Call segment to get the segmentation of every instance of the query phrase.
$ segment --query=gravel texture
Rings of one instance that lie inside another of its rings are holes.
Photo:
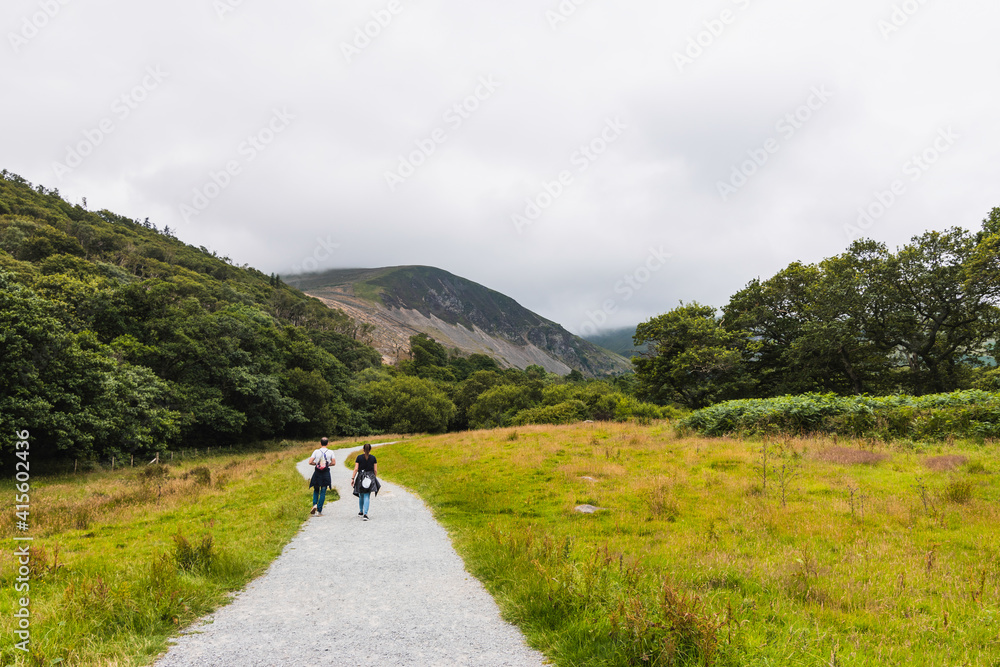
[[[543,656],[529,648],[517,628],[502,621],[496,604],[478,581],[466,572],[447,535],[420,499],[394,484],[384,482],[380,494],[372,499],[367,523],[358,516],[358,503],[349,486],[351,472],[341,464],[355,448],[336,451],[338,465],[332,468],[333,484],[343,494],[340,501],[325,505],[323,516],[311,518],[264,575],[253,582],[228,605],[189,628],[155,665],[159,667],[199,666],[416,665],[534,666],[547,664]],[[311,492],[302,484],[303,515],[311,508]],[[303,461],[297,467],[308,481],[312,469]]]

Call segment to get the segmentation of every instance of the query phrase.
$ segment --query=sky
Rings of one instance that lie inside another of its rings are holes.
[[[1000,51],[994,43],[1000,3],[983,0],[674,0],[506,0],[487,4],[455,0],[354,0],[346,1],[180,0],[153,3],[116,0],[5,0],[0,11],[0,166],[78,203],[169,227],[179,239],[271,274],[415,264],[436,266],[496,290],[578,334],[634,325],[691,300],[720,308],[753,278],[767,278],[794,261],[814,262],[843,252],[861,235],[896,248],[926,230],[958,226],[974,230],[1000,201]]]

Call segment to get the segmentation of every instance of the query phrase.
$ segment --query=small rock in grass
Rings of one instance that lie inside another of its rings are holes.
[[[606,508],[600,508],[587,504],[583,504],[585,505],[580,505],[574,508],[579,513],[591,514],[602,510]]]

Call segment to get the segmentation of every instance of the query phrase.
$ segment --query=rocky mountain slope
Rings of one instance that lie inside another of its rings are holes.
[[[385,360],[391,363],[409,354],[409,336],[424,332],[449,349],[456,348],[465,354],[480,353],[496,358],[502,365],[524,368],[535,363],[553,373],[566,374],[575,369],[588,376],[618,374],[632,369],[627,359],[569,333],[563,327],[528,310],[509,297],[468,280],[436,268],[421,266],[404,266],[373,269],[339,269],[311,275],[286,277],[285,281],[332,307],[341,309],[354,319],[372,325],[369,342],[382,353]]]

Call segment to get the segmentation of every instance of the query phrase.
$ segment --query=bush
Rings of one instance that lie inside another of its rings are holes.
[[[971,501],[973,492],[973,484],[968,480],[954,480],[947,485],[944,492],[944,496],[947,501],[957,504],[966,504]]]
[[[173,538],[175,544],[174,559],[178,569],[188,572],[194,572],[207,573],[210,569],[214,558],[213,547],[213,539],[211,535],[206,534],[199,545],[192,545],[185,536],[178,532]]]
[[[210,486],[212,477],[211,470],[206,466],[200,466],[192,469],[188,474],[197,484],[205,486]]]
[[[712,436],[734,433],[758,434],[783,433],[824,433],[855,437],[875,437],[883,439],[943,440],[952,437],[966,437],[981,440],[1000,436],[1000,393],[970,390],[916,397],[901,395],[879,397],[861,396],[842,397],[834,394],[810,394],[764,399],[747,399],[724,402],[696,411],[680,422],[680,428]]]
[[[510,425],[517,426],[531,424],[567,424],[585,420],[588,416],[587,407],[582,401],[572,400],[549,406],[540,406],[520,411],[510,420]]]

